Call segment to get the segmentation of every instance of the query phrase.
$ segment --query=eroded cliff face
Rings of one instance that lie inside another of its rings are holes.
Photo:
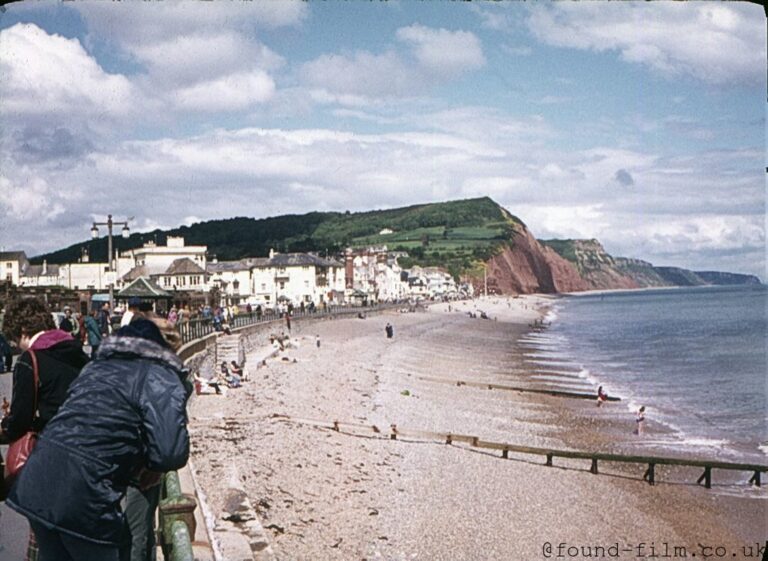
[[[574,240],[572,249],[576,260],[575,266],[580,276],[586,283],[591,290],[619,289],[635,289],[641,286],[636,279],[620,270],[617,262],[603,247],[597,240]]]
[[[486,263],[489,293],[513,294],[570,292],[588,290],[588,286],[580,277],[575,267],[550,248],[545,247],[536,240],[525,227],[516,225],[514,239]],[[474,279],[475,290],[483,291],[484,278]]]

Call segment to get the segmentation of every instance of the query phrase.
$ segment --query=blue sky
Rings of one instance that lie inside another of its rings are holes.
[[[17,3],[6,6],[0,20],[0,246],[34,255],[86,239],[91,220],[135,215],[134,231],[239,215],[260,217],[317,210],[361,210],[488,195],[523,219],[538,238],[599,238],[611,254],[641,258],[657,264],[752,273],[765,278],[765,17],[762,8],[754,4],[701,2],[520,3],[516,2],[113,2]]]

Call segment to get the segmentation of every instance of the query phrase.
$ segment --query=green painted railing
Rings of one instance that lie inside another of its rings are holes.
[[[195,511],[197,504],[195,498],[182,493],[178,474],[175,470],[164,475],[163,486],[163,497],[159,504],[161,545],[164,558],[173,561],[194,561],[192,546],[196,530]]]

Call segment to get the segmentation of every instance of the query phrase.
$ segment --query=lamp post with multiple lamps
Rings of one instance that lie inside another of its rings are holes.
[[[92,238],[95,239],[99,236],[98,226],[107,226],[108,232],[108,272],[113,274],[113,226],[123,226],[122,231],[122,237],[127,239],[131,233],[127,222],[133,218],[129,218],[125,221],[113,221],[110,213],[106,222],[93,222],[91,230]],[[114,312],[114,280],[110,277],[109,290],[109,295],[110,313]]]

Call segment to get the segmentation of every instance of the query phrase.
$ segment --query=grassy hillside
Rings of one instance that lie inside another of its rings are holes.
[[[117,247],[121,250],[139,247],[151,239],[159,245],[165,244],[168,236],[183,236],[188,245],[207,245],[210,253],[222,260],[230,260],[267,255],[271,248],[284,252],[303,252],[308,251],[333,254],[341,252],[344,248],[386,244],[390,250],[408,252],[409,256],[402,261],[406,267],[416,264],[425,266],[438,265],[446,267],[456,276],[471,269],[494,254],[502,244],[512,239],[514,224],[523,224],[488,197],[412,206],[402,208],[356,213],[311,213],[303,215],[288,215],[257,220],[243,217],[210,221],[174,229],[133,235],[127,240],[116,238]],[[34,258],[32,262],[64,263],[78,261],[83,247],[87,247],[92,261],[106,261],[106,238],[100,238]],[[393,230],[391,234],[379,234],[384,229]]]

